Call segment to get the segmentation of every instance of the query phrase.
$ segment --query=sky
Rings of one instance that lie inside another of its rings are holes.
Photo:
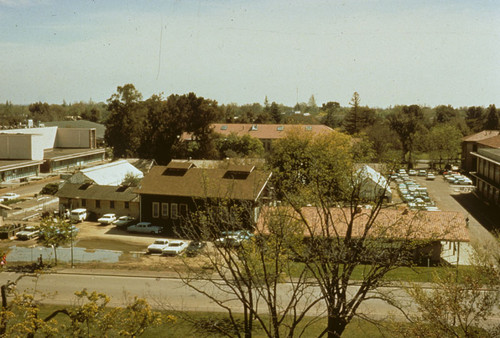
[[[117,0],[0,0],[0,102],[10,101],[15,104],[27,104],[39,101],[51,103],[104,102],[121,86],[131,82],[145,99],[154,94],[183,94],[191,92],[224,104],[263,103],[265,99],[291,106],[298,102],[308,102],[313,94],[317,105],[334,100],[346,107],[354,92],[358,92],[363,105],[383,108],[401,104],[469,106],[495,104],[500,107],[500,1],[496,0],[295,0],[203,0],[151,0],[147,1]]]

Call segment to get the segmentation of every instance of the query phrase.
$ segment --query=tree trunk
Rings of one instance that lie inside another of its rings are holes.
[[[328,328],[327,337],[330,338],[337,338],[341,337],[341,336],[344,331],[347,324],[347,322],[342,318],[337,317],[339,316],[330,315],[332,316],[328,316]]]

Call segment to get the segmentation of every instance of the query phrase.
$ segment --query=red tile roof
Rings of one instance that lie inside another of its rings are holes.
[[[439,240],[467,242],[470,240],[465,218],[460,212],[445,212],[415,211],[396,209],[381,209],[373,224],[372,228],[368,231],[368,236],[378,238],[422,240]],[[311,231],[315,236],[323,236],[328,229],[331,237],[344,237],[352,218],[349,208],[332,208],[328,210],[330,225],[327,230],[325,219],[325,215],[320,208],[312,207],[305,207],[301,209],[304,217],[309,227],[309,230],[303,221],[298,221],[304,228],[304,236],[310,236]],[[269,220],[273,217],[288,217],[292,220],[300,220],[299,215],[289,207],[263,207],[257,225],[257,231],[266,233]],[[371,210],[365,209],[355,216],[353,221],[352,234],[355,239],[361,237],[366,228]]]
[[[500,134],[500,130],[485,130],[478,133],[464,137],[462,139],[463,141],[470,142],[475,142],[490,138],[494,136],[496,136]]]
[[[244,124],[232,123],[220,124],[216,123],[211,125],[214,131],[215,132],[223,135],[227,135],[234,133],[239,136],[249,135],[255,138],[262,139],[277,139],[284,138],[289,130],[295,129],[299,129],[316,134],[328,133],[333,132],[333,129],[325,125],[319,124],[314,125],[286,124]],[[186,133],[181,137],[186,140],[191,139],[191,135]]]

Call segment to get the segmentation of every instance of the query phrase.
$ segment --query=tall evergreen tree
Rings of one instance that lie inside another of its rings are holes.
[[[499,128],[499,119],[498,112],[494,104],[492,104],[487,108],[486,115],[486,120],[483,129],[488,130],[498,130]]]

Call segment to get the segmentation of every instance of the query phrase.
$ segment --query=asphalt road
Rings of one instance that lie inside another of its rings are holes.
[[[74,292],[80,290],[96,291],[104,293],[111,297],[110,306],[126,306],[134,296],[146,299],[149,303],[157,309],[174,309],[178,311],[192,311],[223,312],[223,309],[206,297],[187,286],[179,278],[157,277],[128,276],[90,275],[75,273],[43,274],[37,278],[31,277],[24,277],[18,282],[17,290],[37,294],[37,299],[46,304],[70,305],[75,304],[76,298]],[[360,308],[360,312],[375,319],[381,319],[393,314],[397,315],[397,311],[383,300],[377,299],[372,299],[364,302]],[[199,288],[216,295],[220,299],[224,299],[227,305],[237,312],[243,311],[241,305],[238,301],[231,300],[235,297],[229,293],[225,293],[212,284],[205,281],[199,281],[194,284]],[[280,301],[284,304],[289,300],[290,284],[282,283],[278,289]],[[407,297],[401,288],[394,287],[392,288],[383,288],[383,293],[391,292],[393,296],[402,301],[408,301]],[[9,280],[14,280],[20,275],[13,273],[0,273],[0,283],[5,283]],[[324,316],[325,306],[321,304],[312,310],[309,315]],[[318,288],[310,285],[306,291],[317,298],[320,292]],[[262,304],[259,308],[264,314],[267,310],[266,306]],[[356,287],[352,287],[351,292],[355,291]],[[373,293],[369,296],[377,295]]]

